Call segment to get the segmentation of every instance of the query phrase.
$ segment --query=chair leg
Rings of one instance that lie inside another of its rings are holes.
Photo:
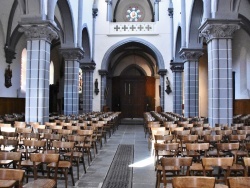
[[[82,160],[84,172],[86,173],[85,161],[84,160],[84,155],[82,153]]]
[[[68,169],[64,169],[64,173],[65,183],[65,188],[67,188],[68,182]]]
[[[75,186],[73,174],[73,167],[71,166],[70,170],[72,181],[73,186]]]

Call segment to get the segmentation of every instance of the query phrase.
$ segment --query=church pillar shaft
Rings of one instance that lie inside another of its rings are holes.
[[[184,113],[186,117],[192,117],[199,116],[199,68],[198,61],[200,57],[203,53],[202,54],[202,49],[181,49],[181,57],[184,61],[184,101]]]
[[[21,24],[22,27],[18,30],[24,33],[27,38],[27,55],[26,78],[26,89],[25,112],[25,122],[39,122],[43,123],[49,120],[49,78],[50,56],[50,52],[51,40],[58,37],[57,33],[57,29],[52,24],[45,22],[47,23],[41,23],[29,25],[30,24]]]
[[[173,105],[173,109],[174,113],[181,114],[182,114],[182,108],[183,98],[182,83],[183,67],[183,63],[170,63],[172,64],[171,69],[173,73]]]
[[[105,92],[106,87],[107,83],[107,76],[108,72],[105,70],[99,70],[99,74],[101,75],[101,85],[100,89],[101,95],[101,112],[103,107],[104,106],[106,105]]]
[[[79,106],[79,79],[79,60],[83,57],[83,53],[82,49],[78,48],[64,48],[60,49],[60,51],[63,56],[65,61],[65,65],[64,90],[64,114],[67,115],[74,114],[78,114]]]
[[[81,66],[81,67],[83,71],[83,112],[85,113],[92,112],[93,110],[93,97],[94,93],[93,86],[94,85],[93,80],[93,72],[95,68],[95,64],[93,63],[83,63]]]
[[[213,127],[217,123],[226,123],[230,125],[232,123],[233,113],[233,108],[232,85],[232,35],[235,30],[239,29],[239,20],[207,20],[200,29],[201,35],[207,39],[208,45],[208,88],[209,94],[208,105],[209,122]]]

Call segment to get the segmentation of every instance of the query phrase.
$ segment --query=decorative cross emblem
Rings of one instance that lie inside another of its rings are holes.
[[[136,28],[133,24],[130,28],[133,32]]]
[[[125,24],[122,28],[125,32],[128,28]]]
[[[115,28],[114,26],[114,28],[117,32],[120,28],[117,24]]]
[[[151,25],[147,25],[146,28],[148,31],[152,29],[153,28],[149,26]]]
[[[143,27],[141,24],[138,28],[141,32],[142,31]]]

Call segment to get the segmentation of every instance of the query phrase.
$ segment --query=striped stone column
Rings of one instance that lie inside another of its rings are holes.
[[[83,72],[83,79],[82,77],[83,83],[83,91],[82,96],[83,94],[83,113],[93,112],[93,92],[94,94],[93,87],[94,83],[93,82],[93,74],[95,67],[96,64],[93,62],[90,63],[83,63],[81,64],[81,68]]]
[[[60,51],[63,56],[65,61],[64,88],[64,114],[67,115],[74,114],[78,114],[79,106],[79,95],[78,91],[79,83],[79,60],[83,58],[83,50],[80,48],[61,48]]]
[[[101,110],[100,108],[101,112],[103,109],[102,110],[103,106],[104,106],[106,105],[105,92],[106,87],[107,83],[107,78],[108,72],[105,70],[99,70],[99,74],[101,75],[101,84],[100,88],[101,100],[101,108],[100,106]]]
[[[161,105],[163,112],[165,108],[164,109],[165,105],[164,107],[165,102],[164,97],[164,91],[166,87],[165,82],[165,77],[167,72],[168,71],[164,69],[160,69],[158,72],[158,73],[160,76],[160,83],[161,89],[160,93],[161,91],[160,96],[160,107]]]
[[[173,73],[173,89],[172,87],[173,93],[173,112],[181,115],[182,113],[183,96],[182,89],[182,83],[183,67],[183,63],[177,63],[173,62],[172,64],[171,62],[171,69]]]
[[[27,38],[27,55],[26,78],[25,115],[25,122],[41,122],[41,124],[49,120],[49,77],[50,57],[51,41],[58,38],[58,29],[54,25],[49,22],[42,22],[40,23],[34,23],[32,24],[20,23],[21,27],[20,26],[19,31],[24,33]]]
[[[184,102],[185,106],[184,109],[184,113],[185,117],[192,117],[199,116],[199,66],[198,62],[200,57],[203,55],[202,49],[198,49],[182,48],[180,52],[181,56],[180,56],[184,61]]]
[[[208,101],[208,108],[209,122],[212,127],[217,123],[226,123],[231,125],[233,116],[233,106],[232,83],[232,35],[236,30],[240,28],[239,23],[241,22],[238,20],[231,20],[211,19],[207,19],[204,23],[199,29],[200,31],[200,35],[206,39],[208,46],[208,93],[209,96]]]

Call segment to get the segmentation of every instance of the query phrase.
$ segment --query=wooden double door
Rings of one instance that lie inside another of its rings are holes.
[[[122,113],[122,117],[127,118],[139,118],[143,117],[143,113],[146,111],[149,111],[154,109],[155,85],[155,80],[153,77],[139,76],[132,76],[128,77],[117,77],[113,78],[112,85],[112,109],[115,111],[121,111]]]

